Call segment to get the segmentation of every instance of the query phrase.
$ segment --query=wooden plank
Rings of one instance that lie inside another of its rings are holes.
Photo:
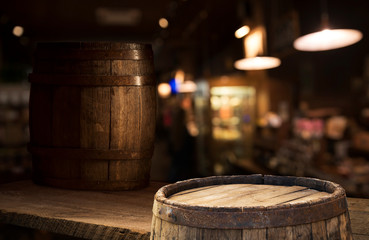
[[[139,163],[141,162],[141,161],[133,159],[133,160],[112,161],[111,162],[110,160],[108,172],[109,170],[109,180],[118,180],[129,181],[138,180],[138,172],[141,166]]]
[[[325,221],[318,221],[320,222],[315,222],[311,224],[312,232],[312,239],[315,240],[317,239],[326,240],[327,238],[326,224]]]
[[[241,240],[242,238],[242,230],[231,230],[213,229],[202,229],[201,231],[202,236],[201,239],[205,240],[224,239],[230,239]]]
[[[148,75],[153,73],[153,69],[154,69],[153,65],[153,61],[150,59],[146,59],[144,60],[113,60],[112,63],[112,75],[122,76],[127,75]]]
[[[73,236],[81,238],[92,239],[149,239],[149,235],[152,218],[152,213],[151,211],[155,192],[164,184],[152,182],[149,187],[143,189],[132,191],[103,192],[95,191],[79,191],[54,188],[36,185],[29,181],[22,181],[13,183],[0,185],[0,222]]]
[[[155,231],[154,239],[160,239],[161,235],[162,221],[161,219],[156,219],[154,231]]]
[[[352,239],[350,224],[350,220],[349,219],[348,214],[344,213],[339,216],[338,215],[339,225],[340,236],[342,240],[347,240]]]
[[[300,198],[287,202],[286,204],[292,204],[305,203],[310,201],[319,200],[321,198],[330,196],[330,194],[326,192],[319,192],[317,191],[310,195],[304,196]]]
[[[299,239],[310,239],[312,231],[312,227],[311,224],[300,224],[302,225],[298,225],[291,227],[292,229],[293,236],[290,237],[290,239],[298,240]]]
[[[261,240],[265,240],[267,239],[267,235],[266,229],[244,229],[242,235],[242,240],[251,240],[256,239]]]
[[[232,197],[232,193],[242,192],[244,194],[249,194],[255,191],[259,191],[266,188],[271,187],[266,185],[242,184],[228,184],[226,185],[215,185],[211,187],[197,188],[197,191],[189,192],[187,193],[181,192],[168,198],[174,201],[185,202],[189,204],[193,204],[210,203],[211,200],[218,200],[231,195]],[[209,205],[210,206],[216,206],[216,203]]]
[[[80,117],[81,95],[81,91],[80,87],[65,87],[59,86],[55,88],[53,96],[52,138],[53,146],[60,147],[69,147],[80,148]]]
[[[239,200],[239,203],[237,202],[233,204],[241,204],[245,206],[252,207],[261,206],[266,207],[276,205],[283,201],[287,201],[293,197],[291,196],[299,197],[305,191],[310,191],[304,187],[300,186],[287,186],[283,187],[279,186],[276,186],[273,191],[267,192],[269,193],[264,194],[261,192],[255,194],[250,198],[244,198]]]
[[[145,151],[146,150],[153,150],[155,140],[156,116],[156,89],[155,85],[153,86],[148,86],[142,87],[140,93],[141,102],[141,106],[140,112],[141,110],[140,118],[141,116],[140,122],[142,123],[141,130],[141,150]]]
[[[334,218],[328,219],[326,220],[327,236],[328,239],[340,239],[340,237],[339,222],[338,217],[336,217]]]
[[[270,206],[298,199],[318,192],[315,190],[305,188],[307,187],[297,186],[277,186],[258,184],[229,184],[225,185],[219,185],[208,188],[198,188],[194,191],[193,189],[181,192],[169,197],[172,201],[184,202],[188,204],[194,205],[238,207],[246,206],[250,207],[259,206]],[[315,195],[318,197],[321,195]]]
[[[78,66],[78,74],[95,75],[104,75],[102,76],[110,75],[111,71],[110,60],[93,60],[85,61],[87,60],[83,61],[79,61],[77,62]]]
[[[197,228],[184,226],[180,226],[179,229],[178,235],[178,239],[201,239],[202,234],[201,229]]]
[[[141,104],[140,92],[141,88],[133,87],[111,87],[111,130],[110,149],[119,149],[129,151],[136,151],[140,150],[141,134],[141,129],[142,125],[141,118]]]
[[[80,135],[82,148],[103,149],[109,149],[110,127],[110,87],[87,87],[81,89],[81,131]]]
[[[102,149],[109,149],[110,129],[110,87],[98,87],[92,88],[82,88],[81,93],[81,131],[80,135],[81,145],[82,148]],[[81,178],[88,180],[109,180],[109,161],[102,161],[86,159],[81,159]]]
[[[178,239],[178,230],[179,226],[175,224],[170,223],[166,221],[162,220],[161,223],[161,230],[160,239]]]
[[[270,240],[275,240],[286,239],[289,234],[287,234],[287,231],[285,227],[279,227],[277,228],[268,228],[267,231],[267,239]]]

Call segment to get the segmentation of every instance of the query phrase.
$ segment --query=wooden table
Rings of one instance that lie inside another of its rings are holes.
[[[0,222],[9,224],[52,232],[81,238],[92,239],[149,239],[152,214],[152,207],[154,194],[164,183],[151,182],[150,186],[144,189],[135,191],[105,192],[79,191],[59,189],[35,185],[30,181],[21,181],[12,183],[0,185]],[[352,230],[354,235],[354,239],[362,240],[369,239],[369,199],[348,198],[349,208]]]

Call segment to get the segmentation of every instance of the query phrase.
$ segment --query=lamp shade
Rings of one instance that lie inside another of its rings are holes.
[[[269,69],[273,68],[278,67],[281,63],[280,59],[273,57],[264,57],[257,56],[259,57],[242,58],[244,59],[237,60],[234,64],[235,69],[243,70],[258,70]]]
[[[324,29],[324,30],[302,36],[296,39],[293,44],[294,48],[301,51],[323,51],[328,50],[335,49],[348,46],[353,44],[361,40],[363,36],[361,32],[357,30],[351,29]]]

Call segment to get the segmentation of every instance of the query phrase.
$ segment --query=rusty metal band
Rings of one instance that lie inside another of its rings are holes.
[[[135,75],[119,76],[112,76],[90,75],[62,75],[42,74],[31,73],[29,76],[29,82],[32,83],[51,85],[62,85],[85,86],[140,86],[155,85],[155,79],[154,75],[145,75],[139,76]]]
[[[343,195],[343,197],[319,204],[315,204],[308,206],[295,207],[291,208],[271,209],[257,209],[259,208],[249,209],[245,208],[238,212],[234,211],[213,211],[208,207],[198,207],[198,210],[179,207],[154,201],[153,214],[160,219],[176,224],[200,228],[225,229],[265,228],[268,227],[280,227],[310,223],[324,220],[339,216],[347,211],[347,204],[346,199]]]
[[[48,49],[46,50],[38,50],[35,54],[36,59],[59,60],[67,59],[74,60],[136,60],[153,59],[153,53],[151,49],[133,50],[91,50],[69,49]]]
[[[58,148],[36,147],[29,144],[28,147],[28,151],[32,154],[37,156],[41,156],[53,158],[58,157],[58,158],[81,159],[109,160],[123,160],[144,159],[151,159],[153,153],[153,149],[148,150],[139,152],[135,151],[111,150],[84,149],[76,148]]]

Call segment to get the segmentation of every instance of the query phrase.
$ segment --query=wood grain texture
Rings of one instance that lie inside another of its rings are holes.
[[[22,181],[0,185],[0,222],[52,232],[61,234],[89,239],[140,239],[145,240],[150,238],[150,228],[153,220],[151,212],[154,194],[164,183],[151,183],[148,188],[134,191],[113,192],[81,191],[58,189],[36,185],[29,181]],[[369,216],[369,199],[362,199],[348,198],[348,203],[353,231],[355,240],[369,240],[368,224]],[[192,236],[188,238],[179,239],[201,239],[200,233],[196,229],[188,227],[183,227],[178,236]],[[247,238],[253,231],[261,240],[264,235],[265,229],[248,231],[243,233],[243,239],[257,239],[255,238]],[[320,231],[322,227],[318,227],[313,222],[312,230]],[[156,233],[160,233],[161,224],[156,224]],[[324,238],[312,238],[316,239],[326,239]]]
[[[81,96],[81,91],[80,87],[67,87],[60,86],[54,87],[53,96],[53,103],[52,126],[52,145],[56,147],[65,147],[80,148],[80,118]]]
[[[326,224],[325,221],[318,221],[320,222],[315,222],[311,224],[312,232],[312,237],[313,239],[317,239],[326,240],[327,238]]]
[[[141,87],[111,87],[111,109],[112,113],[111,126],[111,138],[110,149],[117,149],[137,151],[142,148],[140,142],[143,134],[141,134],[142,122],[140,121],[142,112],[141,111],[142,104],[141,99]]]
[[[0,185],[0,222],[38,229],[67,235],[89,239],[149,239],[150,234],[150,225],[152,218],[151,209],[155,192],[164,184],[160,183],[152,183],[146,188],[140,190],[117,192],[99,192],[67,190],[53,188],[36,185],[29,181],[24,181],[8,184]]]
[[[81,92],[81,117],[80,142],[81,148],[104,149],[109,149],[110,129],[110,87],[97,87],[95,88],[83,88]],[[109,178],[109,161],[105,160],[81,159],[81,178],[88,181],[107,181]]]
[[[81,120],[80,139],[81,143],[80,144],[82,148],[103,149],[109,149],[110,129],[110,87],[92,87],[90,88],[85,88],[81,89],[81,104],[82,108],[80,122]]]
[[[267,230],[265,229],[248,229],[246,230],[244,229],[242,234],[243,238],[241,239],[246,240],[254,240],[252,239],[266,240],[267,238]]]
[[[173,195],[167,198],[174,202],[184,203],[197,206],[206,206],[210,207],[214,206],[233,207],[244,207],[242,206],[255,207],[262,206],[267,207],[275,205],[302,202],[309,200],[318,200],[322,197],[326,197],[330,195],[325,192],[319,192],[313,189],[308,189],[302,186],[285,186],[257,184],[229,184],[225,185],[221,185],[211,186],[187,190]]]

